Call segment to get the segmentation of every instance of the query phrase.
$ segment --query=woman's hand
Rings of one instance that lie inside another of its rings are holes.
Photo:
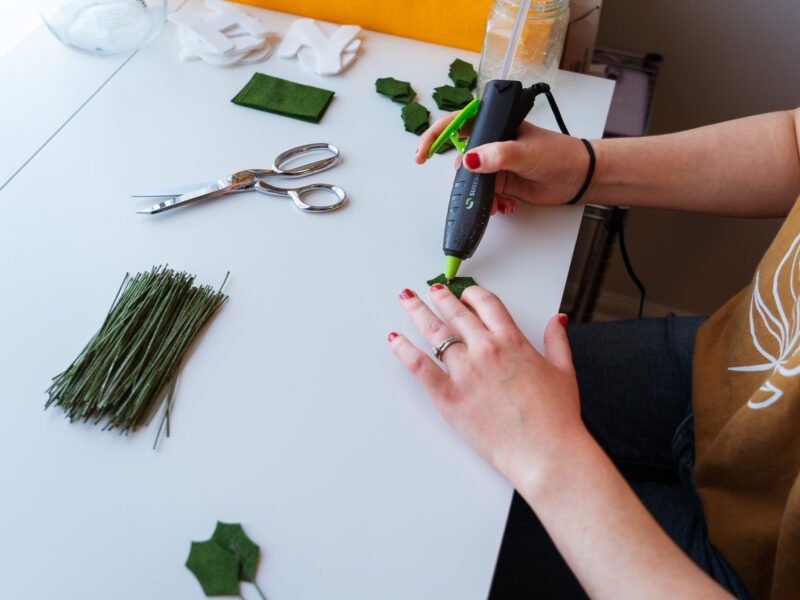
[[[464,342],[452,344],[444,351],[442,358],[447,368],[447,373],[426,353],[417,348],[404,336],[394,333],[389,335],[390,348],[424,388],[441,414],[478,453],[516,486],[532,485],[531,477],[544,477],[549,459],[588,434],[581,420],[577,384],[565,331],[566,316],[560,314],[550,320],[544,333],[545,355],[541,355],[525,338],[500,300],[490,292],[477,286],[466,288],[460,301],[444,286],[437,284],[430,288],[430,298],[444,318],[440,319],[409,289],[399,295],[399,302],[432,348],[451,336],[458,336]]]
[[[403,290],[399,301],[431,347],[455,335],[465,342],[449,345],[442,355],[447,372],[400,334],[391,333],[388,341],[393,352],[423,386],[442,415],[483,458],[505,475],[533,509],[560,552],[590,597],[599,599],[642,598],[733,598],[693,563],[662,530],[582,424],[579,408],[578,388],[561,314],[551,319],[544,333],[545,352],[543,357],[526,340],[499,299],[477,285],[466,289],[460,301],[439,283],[431,288],[430,297],[445,319],[439,319],[411,290]]]
[[[469,151],[464,157],[463,163],[469,171],[477,173],[497,173],[495,184],[495,203],[493,208],[504,214],[515,213],[519,200],[534,204],[549,205],[564,204],[574,197],[584,182],[589,166],[589,154],[581,140],[523,122],[515,140],[485,144]],[[425,163],[428,150],[435,140],[458,113],[452,112],[440,118],[421,136],[414,160],[419,164]],[[460,154],[456,160],[456,169],[462,163]]]

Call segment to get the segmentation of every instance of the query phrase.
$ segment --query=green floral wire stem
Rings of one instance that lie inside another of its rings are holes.
[[[48,397],[45,408],[55,405],[62,407],[69,421],[82,420],[98,424],[104,420],[103,429],[119,429],[121,433],[127,433],[149,423],[161,405],[166,405],[156,437],[154,449],[165,425],[167,437],[170,431],[169,414],[172,408],[179,370],[186,351],[206,324],[228,298],[222,292],[229,274],[217,291],[209,286],[194,286],[195,277],[160,265],[133,277],[126,274],[102,325],[72,363],[54,379],[47,391]]]
[[[243,571],[246,580],[253,584],[262,600],[267,600],[267,598],[256,582],[255,578],[248,568],[244,559],[235,544],[230,544],[229,549],[233,552],[240,564],[241,570]]]

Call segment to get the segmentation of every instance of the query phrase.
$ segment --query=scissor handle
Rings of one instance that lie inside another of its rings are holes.
[[[313,143],[296,147],[288,150],[280,154],[275,158],[274,165],[272,172],[277,175],[292,177],[300,177],[314,173],[320,172],[331,168],[337,164],[340,158],[340,151],[336,146],[326,143]],[[330,156],[323,159],[290,168],[283,168],[289,161],[303,155],[321,151],[330,153]]]
[[[338,186],[329,184],[317,183],[304,186],[294,189],[277,188],[268,184],[262,180],[258,180],[253,188],[257,191],[265,194],[285,197],[289,196],[299,210],[306,212],[329,212],[339,208],[346,202],[346,194],[344,190]],[[302,197],[313,191],[324,191],[333,194],[337,199],[330,204],[324,205],[310,205],[302,201]]]

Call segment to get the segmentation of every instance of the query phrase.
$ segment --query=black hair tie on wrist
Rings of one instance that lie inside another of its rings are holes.
[[[591,144],[585,139],[581,139],[588,152],[590,160],[587,174],[583,184],[577,193],[567,204],[571,205],[576,203],[583,196],[590,184],[595,167],[595,155]]]

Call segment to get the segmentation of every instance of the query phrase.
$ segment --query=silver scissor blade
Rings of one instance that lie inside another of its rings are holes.
[[[152,206],[149,210],[137,211],[142,214],[156,214],[160,212],[198,201],[219,196],[230,193],[245,191],[252,188],[254,180],[251,178],[241,180],[236,183],[227,183],[221,180],[204,188],[197,189],[185,194],[176,197],[172,197]]]
[[[140,214],[156,214],[186,204],[209,197],[212,197],[226,191],[215,184],[175,197],[170,197],[152,206],[148,209],[137,211]]]
[[[156,214],[164,211],[174,207],[179,204],[177,198],[170,198],[172,199],[165,200],[154,205],[147,209],[137,211],[137,214]]]
[[[147,193],[140,193],[132,194],[132,197],[177,197],[201,188],[205,188],[218,184],[214,181],[207,181],[205,182],[197,183],[169,188],[165,188]]]

